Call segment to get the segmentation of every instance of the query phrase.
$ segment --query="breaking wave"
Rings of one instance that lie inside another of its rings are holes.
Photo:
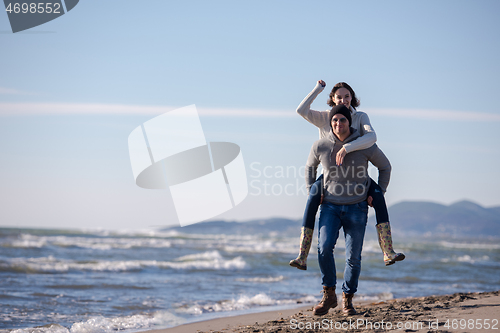
[[[284,306],[305,303],[311,303],[316,301],[316,297],[308,296],[298,299],[280,300],[274,299],[264,293],[260,293],[253,296],[241,295],[238,299],[224,300],[214,303],[209,303],[195,302],[195,304],[185,305],[180,305],[175,312],[193,315],[199,315],[212,312],[224,312],[245,310],[256,307],[263,306]]]
[[[35,258],[16,258],[0,260],[0,271],[6,271],[26,273],[66,273],[72,271],[85,271],[114,272],[137,271],[150,268],[184,270],[239,270],[247,268],[247,264],[242,257],[237,257],[230,259],[225,259],[216,251],[212,251],[197,255],[181,257],[175,261],[137,260],[112,261],[100,260],[79,261],[66,259],[59,259],[52,256]]]

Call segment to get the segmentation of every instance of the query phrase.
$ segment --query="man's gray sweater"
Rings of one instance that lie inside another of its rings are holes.
[[[367,191],[370,185],[370,178],[368,174],[368,162],[371,162],[379,171],[378,184],[385,193],[390,180],[391,166],[390,162],[381,150],[375,144],[368,148],[351,152],[346,155],[342,166],[336,166],[336,154],[341,149],[344,144],[352,141],[359,137],[359,133],[356,129],[350,128],[351,132],[350,136],[342,142],[336,138],[332,132],[325,137],[315,142],[312,147],[306,165],[306,183],[308,190],[316,180],[317,167],[321,163],[323,170],[324,178],[323,182],[324,192],[324,201],[339,205],[344,205],[355,204],[366,200],[367,196]]]

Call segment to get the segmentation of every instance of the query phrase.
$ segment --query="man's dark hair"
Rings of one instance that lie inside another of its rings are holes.
[[[349,127],[350,126],[352,125],[352,121],[351,112],[345,105],[341,104],[335,106],[330,110],[329,114],[329,118],[330,128],[331,126],[332,118],[337,114],[341,114],[345,117],[346,117],[349,123]]]

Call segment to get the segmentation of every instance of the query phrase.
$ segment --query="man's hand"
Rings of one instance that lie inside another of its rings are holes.
[[[321,195],[320,204],[324,203],[323,202],[324,196],[323,194]]]
[[[323,80],[319,80],[318,83],[323,87],[327,86],[326,85],[326,84]]]
[[[345,157],[347,153],[344,147],[342,147],[338,152],[336,156],[336,164],[337,166],[341,166],[343,164],[344,158]]]
[[[372,196],[368,196],[367,198],[367,202],[370,207],[373,207],[373,200]]]

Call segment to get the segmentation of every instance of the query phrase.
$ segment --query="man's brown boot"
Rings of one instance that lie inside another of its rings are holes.
[[[353,306],[352,301],[354,294],[346,294],[344,291],[343,294],[342,301],[342,305],[343,309],[342,310],[344,315],[347,316],[353,315],[357,314],[357,313]]]
[[[337,298],[335,292],[335,287],[328,287],[324,286],[323,289],[323,297],[319,304],[313,308],[313,314],[316,315],[321,316],[327,314],[330,308],[334,308],[338,305],[337,300]]]

